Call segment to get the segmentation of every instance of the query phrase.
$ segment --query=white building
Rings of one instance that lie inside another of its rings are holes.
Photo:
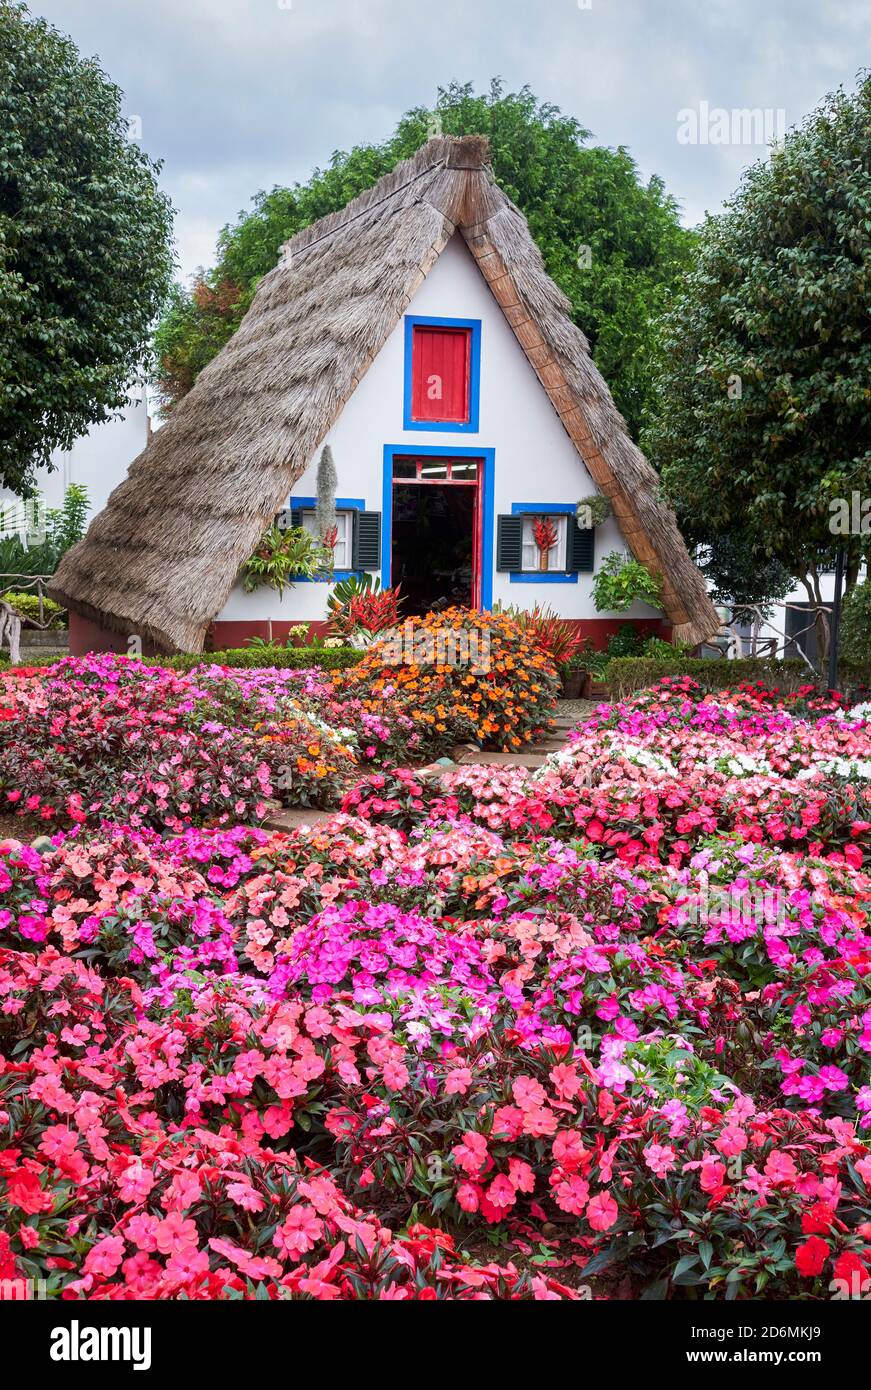
[[[335,575],[369,572],[385,587],[400,585],[409,614],[440,606],[549,605],[600,648],[624,622],[693,643],[717,631],[718,619],[670,511],[659,501],[656,474],[631,440],[562,293],[549,278],[524,218],[493,180],[486,139],[438,137],[342,211],[305,229],[287,244],[237,331],[144,451],[81,547],[65,557],[50,591],[71,610],[71,649],[124,645],[129,636],[160,649],[236,646],[252,635],[280,637],[294,624],[324,625],[329,582],[297,582],[282,594],[267,585],[247,594],[237,579],[273,519],[313,526],[318,456],[328,443],[338,472]],[[593,577],[614,551],[631,555],[662,577],[660,608],[637,605],[627,613],[596,610]],[[576,504],[603,493],[611,513],[597,525],[577,526]]]
[[[52,457],[53,467],[39,470],[37,477],[39,495],[45,508],[60,508],[67,489],[73,483],[87,488],[90,518],[105,508],[109,495],[124,477],[130,463],[148,443],[148,406],[144,391],[138,388],[123,414],[93,428],[78,439],[68,451],[56,450]],[[12,490],[0,488],[0,506],[3,510],[1,534],[21,533],[22,508],[14,505],[18,500]]]

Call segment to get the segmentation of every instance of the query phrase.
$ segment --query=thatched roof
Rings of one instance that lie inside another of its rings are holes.
[[[236,334],[205,369],[92,523],[84,540],[64,556],[50,589],[52,598],[104,626],[137,634],[164,649],[201,650],[206,630],[230,592],[240,566],[248,558],[452,236],[460,232],[599,489],[608,496],[626,541],[638,559],[664,575],[664,608],[678,639],[696,643],[719,626],[702,577],[689,558],[672,513],[656,497],[656,475],[632,440],[589,353],[585,335],[571,322],[569,302],[547,274],[524,217],[493,181],[487,139],[438,137],[338,213],[311,225],[288,242],[276,268],[264,277]]]

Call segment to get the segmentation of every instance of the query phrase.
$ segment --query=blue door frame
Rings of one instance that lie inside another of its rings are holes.
[[[391,582],[392,552],[393,469],[395,456],[461,458],[481,460],[483,475],[481,482],[481,608],[485,611],[491,610],[493,601],[495,458],[495,448],[422,446],[407,444],[384,445],[383,470],[381,577],[383,587],[389,587]]]

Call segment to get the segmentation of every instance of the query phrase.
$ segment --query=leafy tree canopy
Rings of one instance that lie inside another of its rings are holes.
[[[165,298],[171,277],[171,207],[155,181],[159,168],[128,138],[119,89],[109,82],[95,61],[82,59],[73,43],[14,0],[0,0],[0,483],[24,494],[33,490],[35,469],[49,464],[52,450],[70,447],[75,438],[125,404],[133,373],[147,347],[151,323]]]
[[[855,94],[835,91],[763,161],[751,166],[724,214],[709,218],[702,229],[697,263],[679,300],[663,322],[654,421],[643,440],[690,540],[710,545],[732,536],[731,561],[739,549],[745,557],[745,574],[767,556],[804,581],[812,602],[821,602],[819,578],[841,540],[848,545],[848,585],[852,585],[871,540],[870,534],[833,535],[833,499],[871,496],[871,336],[867,330],[871,292],[871,77],[861,73]]]
[[[588,145],[589,132],[554,106],[539,103],[528,88],[510,94],[494,79],[487,94],[476,96],[471,85],[453,84],[440,91],[434,113],[420,106],[408,112],[387,141],[334,154],[327,169],[317,169],[307,183],[256,194],[253,209],[220,233],[215,269],[198,276],[191,290],[175,289],[156,336],[159,380],[166,402],[172,403],[189,390],[200,370],[235,330],[252,299],[258,280],[276,264],[282,243],[303,226],[337,210],[414,152],[433,134],[486,134],[491,140],[495,177],[526,215],[549,272],[572,301],[575,320],[589,338],[597,361],[633,431],[640,425],[651,388],[649,358],[651,326],[689,262],[694,236],[680,226],[676,205],[657,177],[643,185],[629,153]]]

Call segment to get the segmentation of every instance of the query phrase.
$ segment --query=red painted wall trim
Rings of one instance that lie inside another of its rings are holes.
[[[69,650],[71,656],[83,656],[90,652],[112,651],[123,654],[129,654],[128,635],[105,627],[71,610],[69,614]],[[157,654],[156,647],[145,641],[142,648],[142,655],[152,656]]]
[[[80,656],[92,651],[128,652],[127,638],[124,634],[107,629],[71,611],[69,617],[70,655]],[[207,652],[243,647],[246,638],[255,637],[268,638],[270,625],[267,620],[215,621],[210,627],[206,645]],[[565,619],[566,623],[591,642],[595,650],[605,649],[611,636],[617,633],[627,619],[594,618],[590,619]],[[671,634],[671,625],[659,619],[628,620],[645,635],[657,635],[669,641]],[[301,625],[291,619],[271,621],[272,639],[284,643],[291,627]],[[308,622],[308,638],[315,633],[322,637],[327,636],[328,624],[324,621]],[[147,656],[155,655],[155,649],[146,643],[142,653]]]

